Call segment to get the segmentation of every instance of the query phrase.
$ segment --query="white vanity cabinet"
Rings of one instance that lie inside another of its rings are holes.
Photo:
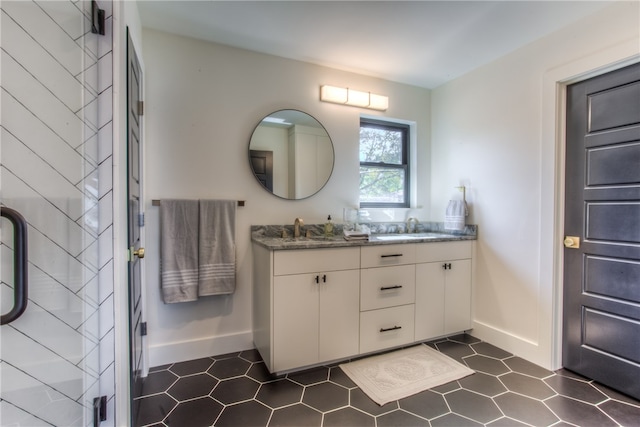
[[[415,291],[415,244],[400,244],[363,247],[361,251],[360,315],[360,353],[366,353],[392,347],[408,344],[414,341]]]
[[[261,270],[260,279],[257,274],[254,280],[269,280],[259,285],[270,289],[269,295],[255,295],[263,292],[254,287],[254,340],[271,372],[280,372],[333,360],[344,358],[358,354],[359,318],[360,248],[307,249],[264,252],[262,248],[257,247],[254,253],[255,271]]]
[[[473,241],[448,241],[446,242],[406,243],[341,247],[270,250],[258,244],[253,244],[253,334],[254,342],[270,372],[283,372],[432,339],[471,329],[471,282]]]
[[[472,241],[455,241],[420,244],[416,244],[416,310],[415,341],[421,341],[466,330],[471,329],[471,275]]]

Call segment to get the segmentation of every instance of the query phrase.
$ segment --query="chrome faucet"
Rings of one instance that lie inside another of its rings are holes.
[[[413,217],[409,217],[406,222],[407,226],[407,233],[411,233],[411,223],[414,222],[415,224],[413,230],[414,233],[417,232],[417,228],[419,223],[418,219]]]
[[[294,222],[294,238],[296,238],[300,237],[300,227],[304,225],[303,219],[299,218],[296,218]]]

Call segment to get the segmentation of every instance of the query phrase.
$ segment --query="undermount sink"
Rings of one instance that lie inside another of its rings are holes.
[[[438,238],[443,237],[443,234],[435,233],[408,233],[406,234],[397,234],[375,235],[371,235],[377,240],[387,241],[402,240],[425,239],[434,238]]]
[[[333,238],[328,238],[324,236],[312,236],[308,237],[304,236],[299,236],[301,237],[286,237],[282,238],[283,241],[288,243],[297,242],[322,241],[330,240]]]

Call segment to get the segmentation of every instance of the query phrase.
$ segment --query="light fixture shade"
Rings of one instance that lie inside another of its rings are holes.
[[[348,89],[348,97],[347,104],[352,106],[365,107],[369,107],[370,102],[369,101],[369,92],[364,92]]]
[[[320,98],[322,101],[336,103],[345,104],[348,99],[348,88],[343,88],[325,85],[321,86]]]
[[[378,110],[385,111],[388,107],[388,97],[383,95],[379,95],[368,92],[359,91],[351,89],[326,85],[322,85],[320,89],[320,101],[329,102],[353,106]]]
[[[389,104],[389,100],[388,96],[378,95],[371,93],[370,96],[370,101],[369,108],[383,111],[388,109]]]

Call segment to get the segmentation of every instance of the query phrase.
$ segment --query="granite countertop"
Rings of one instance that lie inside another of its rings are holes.
[[[416,231],[408,234],[404,223],[378,223],[366,224],[372,232],[368,240],[344,240],[342,224],[335,224],[334,237],[323,237],[323,224],[316,224],[306,225],[301,228],[301,237],[293,238],[293,225],[271,225],[251,226],[251,238],[253,242],[271,250],[311,249],[384,245],[392,244],[477,240],[477,225],[467,225],[464,230],[453,232],[444,229],[443,224],[430,222],[418,224]],[[309,229],[312,237],[304,237]],[[282,237],[282,230],[286,230],[287,237]]]

